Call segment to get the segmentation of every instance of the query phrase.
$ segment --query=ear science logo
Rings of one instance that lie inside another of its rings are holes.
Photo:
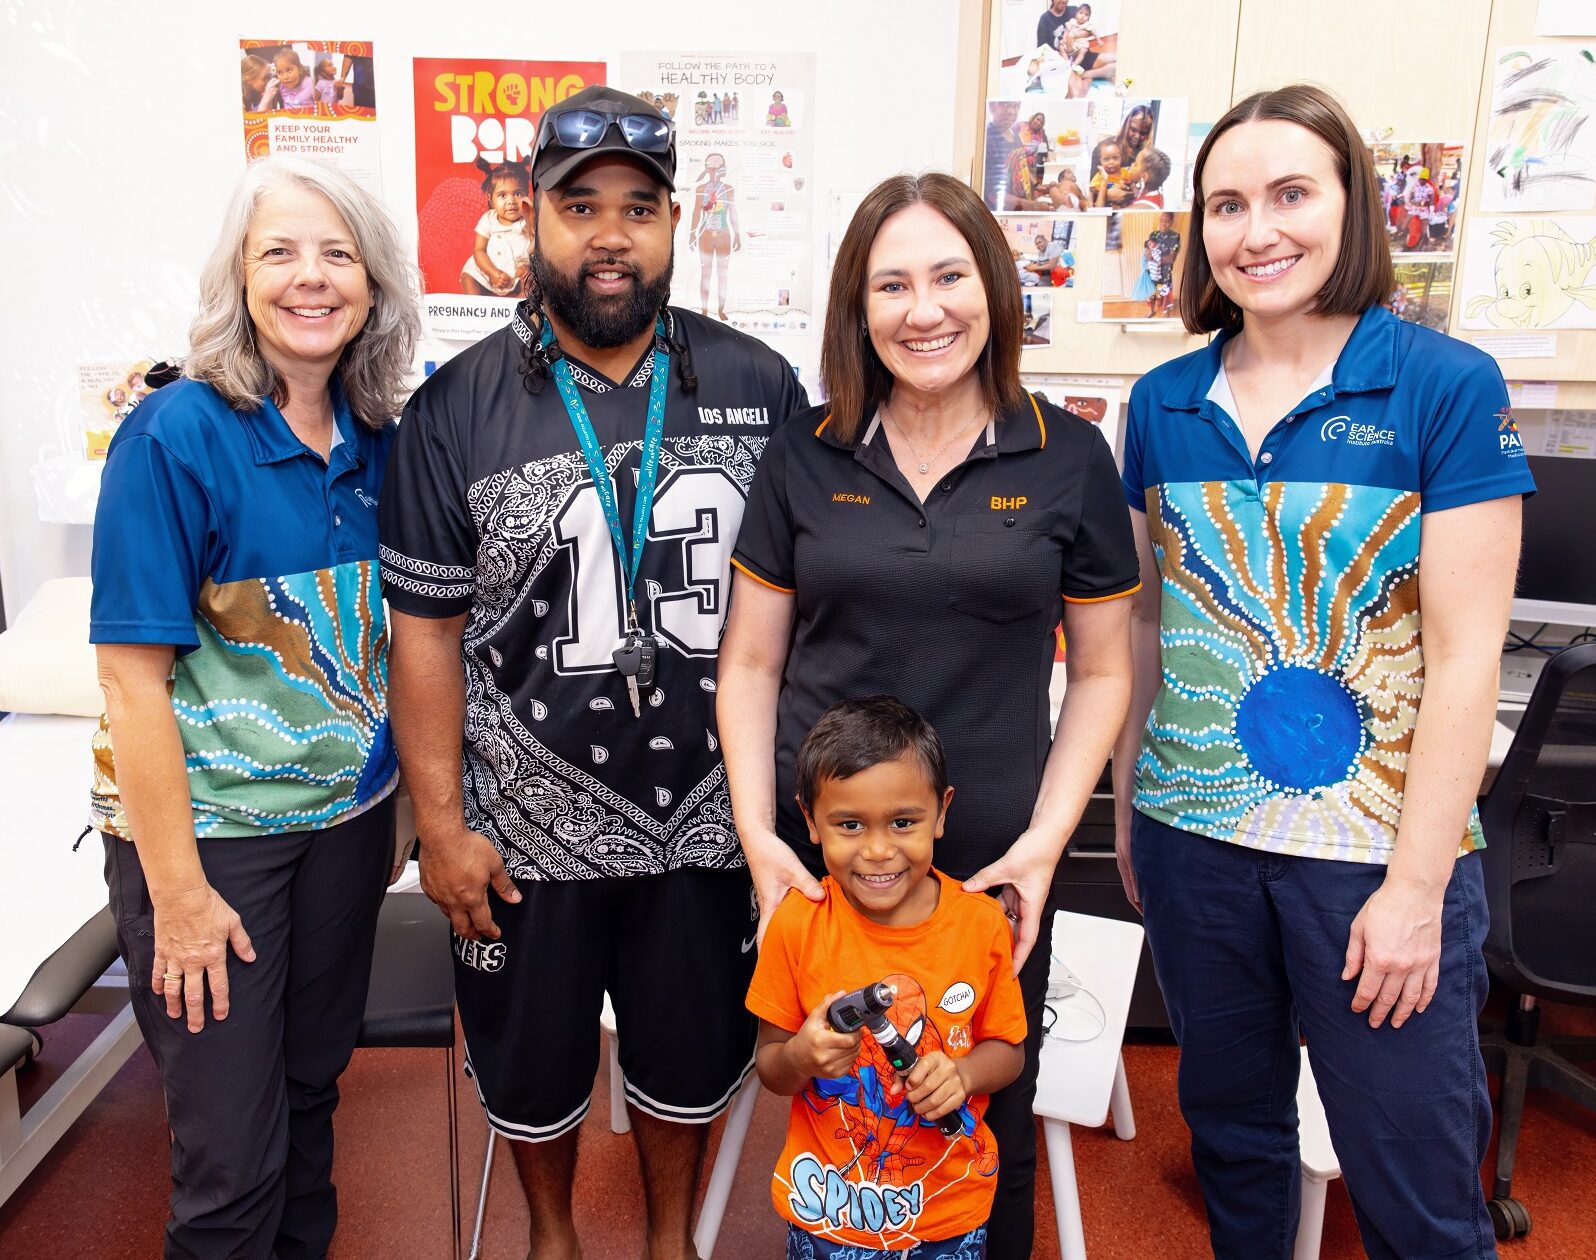
[[[1326,443],[1342,441],[1349,446],[1394,446],[1395,433],[1394,429],[1382,429],[1375,425],[1355,422],[1347,414],[1328,418],[1321,426],[1319,438]]]

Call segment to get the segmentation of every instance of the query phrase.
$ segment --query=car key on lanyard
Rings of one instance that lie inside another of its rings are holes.
[[[585,406],[571,376],[570,366],[563,357],[554,361],[552,371],[603,510],[626,584],[627,618],[624,637],[611,656],[626,685],[629,701],[635,717],[641,717],[642,694],[654,686],[658,651],[658,641],[641,629],[635,603],[635,587],[651,515],[663,433],[665,393],[669,375],[669,351],[663,319],[657,320],[645,434],[640,459],[630,555],[627,548],[611,476]],[[553,331],[546,323],[539,344],[546,349],[554,343]]]
[[[627,634],[622,643],[612,654],[618,670],[624,678],[634,716],[641,717],[641,693],[653,686],[657,652],[656,639],[636,629],[635,608],[631,615]]]

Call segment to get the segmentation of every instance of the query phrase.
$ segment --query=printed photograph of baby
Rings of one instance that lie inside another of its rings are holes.
[[[1180,208],[1185,204],[1182,182],[1189,138],[1186,101],[1174,98],[1079,100],[1045,96],[989,100],[984,140],[983,197],[997,213]]]
[[[1096,0],[1092,3],[1076,3],[1063,0],[1004,0],[998,84],[1001,95],[1044,93],[1077,98],[1114,96],[1119,56],[1120,0]]]
[[[1186,103],[1183,99],[1124,100],[1119,117],[1110,124],[1115,129],[1098,131],[1084,165],[1088,205],[1092,210],[1177,209],[1185,205],[1182,183],[1189,132]],[[1102,110],[1094,103],[1093,113],[1100,119]]]

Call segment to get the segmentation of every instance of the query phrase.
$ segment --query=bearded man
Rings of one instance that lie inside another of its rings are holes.
[[[756,909],[734,826],[713,714],[717,653],[730,590],[729,562],[755,466],[773,426],[808,404],[789,364],[759,341],[668,303],[673,256],[675,141],[672,121],[641,98],[595,86],[554,105],[540,119],[525,217],[534,230],[531,291],[509,325],[442,366],[406,406],[380,507],[383,588],[393,616],[390,700],[393,729],[420,836],[422,887],[453,925],[457,997],[469,1063],[492,1129],[510,1139],[530,1209],[532,1258],[579,1255],[570,1202],[578,1132],[598,1068],[600,1007],[607,991],[615,1009],[625,1093],[643,1172],[652,1260],[693,1256],[689,1218],[709,1120],[724,1110],[751,1069],[756,1025],[742,1004],[752,970]]]

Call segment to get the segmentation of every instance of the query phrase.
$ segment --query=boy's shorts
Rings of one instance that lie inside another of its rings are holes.
[[[523,901],[512,905],[489,893],[501,940],[472,942],[453,937],[457,1001],[466,1044],[467,1069],[474,1078],[491,1127],[508,1138],[550,1141],[580,1124],[588,1108],[600,1057],[599,1020],[605,991],[612,997],[626,1100],[657,1119],[705,1124],[725,1109],[752,1068],[757,1022],[744,1005],[753,967],[757,911],[747,870],[717,871],[688,868],[660,875],[573,881],[516,881]]]
[[[985,1225],[957,1238],[919,1243],[907,1249],[896,1251],[862,1248],[834,1242],[809,1233],[790,1223],[785,1260],[985,1260],[987,1254]]]

